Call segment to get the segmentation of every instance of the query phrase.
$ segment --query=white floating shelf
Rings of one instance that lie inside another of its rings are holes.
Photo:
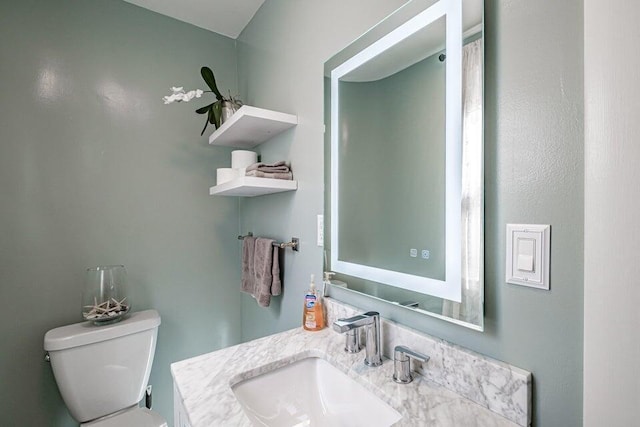
[[[237,147],[240,148],[251,148],[272,138],[282,132],[296,125],[297,125],[297,116],[250,106],[244,105],[214,132],[209,138],[209,144],[213,145]]]
[[[281,192],[297,190],[297,181],[266,178],[250,177],[244,176],[210,188],[210,195],[236,196],[247,197],[251,197]]]

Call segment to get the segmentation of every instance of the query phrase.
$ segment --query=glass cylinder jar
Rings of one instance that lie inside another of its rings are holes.
[[[93,321],[96,324],[112,323],[118,321],[130,310],[131,306],[126,287],[126,271],[124,266],[120,265],[110,265],[108,266],[99,266],[90,268],[86,270],[85,285],[83,295],[83,302],[82,313],[85,320]]]
[[[225,123],[241,106],[240,104],[232,101],[226,100],[225,99],[222,103],[221,114],[221,124]]]

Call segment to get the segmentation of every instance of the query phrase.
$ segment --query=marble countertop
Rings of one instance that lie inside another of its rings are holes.
[[[364,350],[356,354],[350,354],[343,351],[345,337],[328,328],[314,333],[297,328],[171,364],[171,369],[176,389],[187,413],[191,427],[230,426],[252,426],[230,388],[239,382],[307,357],[319,357],[325,359],[401,413],[403,417],[395,426],[458,426],[491,427],[514,426],[518,425],[418,374],[413,382],[405,385],[396,383],[392,380],[393,362],[386,359],[381,367],[368,367],[363,364]]]

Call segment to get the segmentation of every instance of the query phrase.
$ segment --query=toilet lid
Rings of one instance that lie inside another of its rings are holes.
[[[166,421],[156,413],[146,408],[135,408],[114,416],[81,425],[84,427],[161,427],[169,427]]]

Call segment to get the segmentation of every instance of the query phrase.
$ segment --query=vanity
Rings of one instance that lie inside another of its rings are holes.
[[[174,414],[176,427],[244,426],[261,425],[297,425],[275,423],[294,414],[302,425],[307,425],[304,411],[289,400],[269,409],[274,424],[252,422],[252,411],[241,403],[234,390],[246,382],[304,360],[316,358],[327,362],[359,386],[396,412],[401,417],[391,424],[385,422],[360,424],[356,417],[325,425],[365,426],[484,426],[488,427],[529,426],[531,419],[531,373],[423,334],[383,319],[381,325],[383,364],[377,367],[369,367],[364,364],[364,349],[358,353],[345,353],[345,336],[327,328],[317,332],[304,331],[301,327],[171,364],[171,371],[174,381]],[[410,384],[399,384],[393,381],[394,363],[387,357],[396,345],[405,345],[431,357],[425,365],[412,362],[412,368],[417,374]],[[326,302],[329,325],[339,318],[350,317],[362,311],[327,297]],[[293,379],[285,374],[272,388],[261,391],[265,400],[274,396],[284,396],[287,389],[303,381]],[[357,394],[352,394],[342,402],[347,409],[357,404]],[[309,399],[319,410],[331,402]],[[308,401],[304,394],[300,402]]]

